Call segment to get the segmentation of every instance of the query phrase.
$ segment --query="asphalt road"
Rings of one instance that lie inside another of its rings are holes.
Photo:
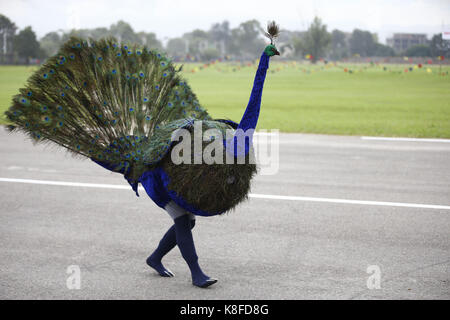
[[[142,192],[139,199],[128,189],[94,188],[0,181],[0,298],[9,299],[312,299],[450,299],[450,210],[417,207],[328,202],[319,200],[324,198],[438,205],[450,206],[450,143],[439,142],[385,141],[364,140],[359,137],[283,134],[281,138],[279,171],[276,175],[256,177],[251,194],[311,197],[317,200],[252,198],[224,217],[197,218],[194,235],[201,265],[207,274],[220,279],[217,284],[205,290],[192,287],[188,269],[176,248],[163,261],[175,274],[175,278],[162,278],[146,266],[145,261],[171,223],[169,216],[159,208]],[[20,134],[10,135],[0,129],[0,178],[24,179],[120,185],[126,185],[120,175],[110,173],[90,161],[75,159],[59,149],[47,146],[34,146]],[[80,268],[80,289],[68,289],[68,267],[74,265]]]

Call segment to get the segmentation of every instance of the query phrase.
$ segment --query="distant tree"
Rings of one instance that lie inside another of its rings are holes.
[[[337,60],[347,57],[348,57],[349,53],[349,51],[346,34],[343,32],[339,30],[336,29],[332,31],[331,36],[331,52],[330,54],[332,59]]]
[[[189,33],[185,33],[186,36],[191,38],[208,39],[208,37],[209,37],[207,32],[203,30],[199,29],[196,29]]]
[[[282,29],[279,36],[276,41],[276,44],[277,48],[281,53],[284,56],[288,55],[289,57],[293,57],[297,55],[297,51],[295,47],[295,45],[296,39],[302,37],[300,36],[306,32],[294,31],[292,31],[284,29]]]
[[[314,63],[316,62],[318,58],[323,57],[327,51],[326,51],[331,41],[331,35],[327,31],[326,25],[322,24],[321,19],[316,16],[302,39],[298,41],[297,48],[298,48],[304,52],[302,53],[311,54],[312,58],[311,62]]]
[[[139,32],[138,34],[137,32],[137,36],[140,40],[140,43],[145,46],[146,46],[151,49],[162,49],[162,44],[157,38],[155,33],[153,33]]]
[[[188,46],[188,53],[191,55],[195,56],[199,56],[204,50],[208,48],[209,44],[208,39],[209,41],[209,36],[207,32],[199,29],[196,29],[191,32],[183,34],[183,38],[186,42]]]
[[[384,57],[390,57],[395,56],[395,52],[393,48],[389,47],[389,46],[378,43],[375,43],[374,46],[371,56]]]
[[[60,43],[66,42],[70,37],[74,36],[87,39],[88,38],[92,38],[95,40],[108,37],[113,37],[117,39],[119,43],[128,44],[136,43],[147,46],[148,48],[155,49],[162,49],[163,45],[157,38],[155,33],[149,32],[150,33],[144,32],[135,33],[131,26],[126,22],[121,20],[116,23],[111,25],[109,29],[104,27],[92,29],[77,29],[63,34],[60,38]],[[44,47],[51,47],[47,43]]]
[[[35,58],[40,57],[41,53],[39,42],[37,40],[36,35],[30,25],[18,33],[14,38],[14,50],[18,53],[19,57],[25,58],[28,65],[30,58]]]
[[[86,39],[90,37],[91,37],[91,33],[89,29],[73,29],[68,32],[62,34],[61,38],[61,42],[62,44],[69,40],[71,36],[72,37],[77,37]]]
[[[376,47],[376,39],[373,34],[368,31],[358,30],[360,29],[355,29],[352,34],[350,40],[350,51],[352,55],[358,54],[363,57],[371,56],[375,53]]]
[[[450,54],[450,41],[444,41],[442,37],[442,33],[433,36],[431,40],[430,45],[431,56],[444,56],[448,57]]]
[[[7,57],[8,55],[12,56],[13,52],[13,40],[15,33],[17,29],[16,25],[5,16],[0,14],[0,62],[6,62]]]
[[[255,57],[264,47],[265,43],[263,39],[261,38],[262,30],[260,23],[256,20],[250,20],[240,24],[237,28],[231,30],[232,38],[232,44],[230,50],[232,53],[246,57],[251,58]]]
[[[231,43],[231,32],[228,21],[224,21],[221,23],[217,23],[213,24],[209,31],[209,36],[211,40],[212,41],[219,44],[221,50],[224,50],[219,54],[224,55],[229,51],[229,50]]]
[[[110,30],[107,29],[109,28],[101,27],[100,28],[96,28],[91,30],[89,30],[89,36],[96,40],[102,38],[107,37],[111,35]]]
[[[187,53],[186,48],[186,43],[184,39],[180,38],[173,38],[169,40],[167,44],[166,49],[169,54],[174,57],[179,57],[183,56]]]
[[[113,37],[117,38],[120,43],[134,43],[139,42],[139,39],[134,32],[132,28],[128,23],[121,20],[116,23],[117,24],[112,24],[110,27],[110,33]]]
[[[303,36],[295,36],[292,40],[292,45],[294,49],[297,56],[301,56],[303,53],[303,44],[302,39],[305,37]]]
[[[47,57],[52,56],[57,53],[57,52],[62,44],[62,39],[58,33],[56,32],[50,32],[45,35],[40,41],[40,46],[44,53],[46,58]]]
[[[201,58],[203,61],[207,61],[214,60],[220,57],[221,55],[218,49],[214,48],[206,48],[201,54]]]
[[[426,45],[417,45],[409,48],[404,52],[404,55],[414,57],[430,57],[431,55],[431,51],[430,46]]]

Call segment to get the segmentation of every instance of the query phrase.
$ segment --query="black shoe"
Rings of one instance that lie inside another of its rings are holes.
[[[151,260],[149,256],[146,261],[147,265],[148,265],[158,272],[159,275],[163,277],[174,277],[174,275],[170,270],[166,268],[160,263],[156,263]]]
[[[196,286],[202,288],[206,288],[214,284],[219,280],[211,278],[210,278],[205,281],[206,282],[195,284],[197,283],[192,282],[194,286]]]

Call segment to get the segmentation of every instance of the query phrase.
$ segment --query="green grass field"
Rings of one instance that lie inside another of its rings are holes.
[[[439,66],[423,66],[405,74],[404,69],[411,65],[386,65],[388,70],[383,70],[382,66],[360,65],[350,65],[328,66],[273,62],[267,75],[263,96],[261,115],[257,129],[279,129],[284,132],[294,132],[353,135],[427,137],[450,138],[450,67],[443,67],[441,71],[446,75],[438,75]],[[239,121],[247,104],[255,72],[255,66],[240,66],[236,64],[217,63],[208,67],[194,64],[185,65],[185,76],[197,94],[201,103],[213,117],[226,118]],[[0,123],[6,123],[2,112],[9,107],[12,97],[25,82],[27,78],[35,68],[0,66]],[[343,72],[344,67],[353,72]]]

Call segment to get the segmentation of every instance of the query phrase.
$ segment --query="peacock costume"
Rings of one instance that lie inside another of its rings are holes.
[[[258,120],[263,86],[270,57],[279,54],[272,41],[278,34],[278,27],[274,22],[269,24],[266,35],[272,40],[261,56],[248,106],[239,124],[230,120],[212,119],[202,106],[186,81],[180,76],[180,72],[166,56],[145,47],[120,45],[115,39],[104,39],[97,41],[72,38],[31,77],[26,88],[20,89],[20,93],[13,98],[13,104],[6,113],[10,122],[9,129],[23,131],[36,142],[52,142],[65,148],[75,155],[80,155],[89,158],[106,169],[123,174],[138,197],[138,183],[142,185],[150,198],[160,207],[166,210],[174,220],[174,225],[166,232],[158,247],[146,262],[163,276],[174,276],[161,262],[162,257],[177,244],[191,271],[193,284],[200,287],[206,287],[218,281],[204,274],[199,266],[191,231],[195,224],[195,215],[210,216],[221,214],[233,208],[247,197],[251,180],[256,172],[256,165],[250,160],[252,153],[252,135]],[[199,127],[203,131],[211,129],[218,134],[202,142],[200,152],[217,137],[221,137],[223,155],[246,160],[229,164],[212,163],[207,164],[196,161],[195,132]],[[180,142],[173,138],[182,130],[191,133],[192,162],[175,164],[170,153]],[[230,137],[227,133],[231,130],[236,133]]]

